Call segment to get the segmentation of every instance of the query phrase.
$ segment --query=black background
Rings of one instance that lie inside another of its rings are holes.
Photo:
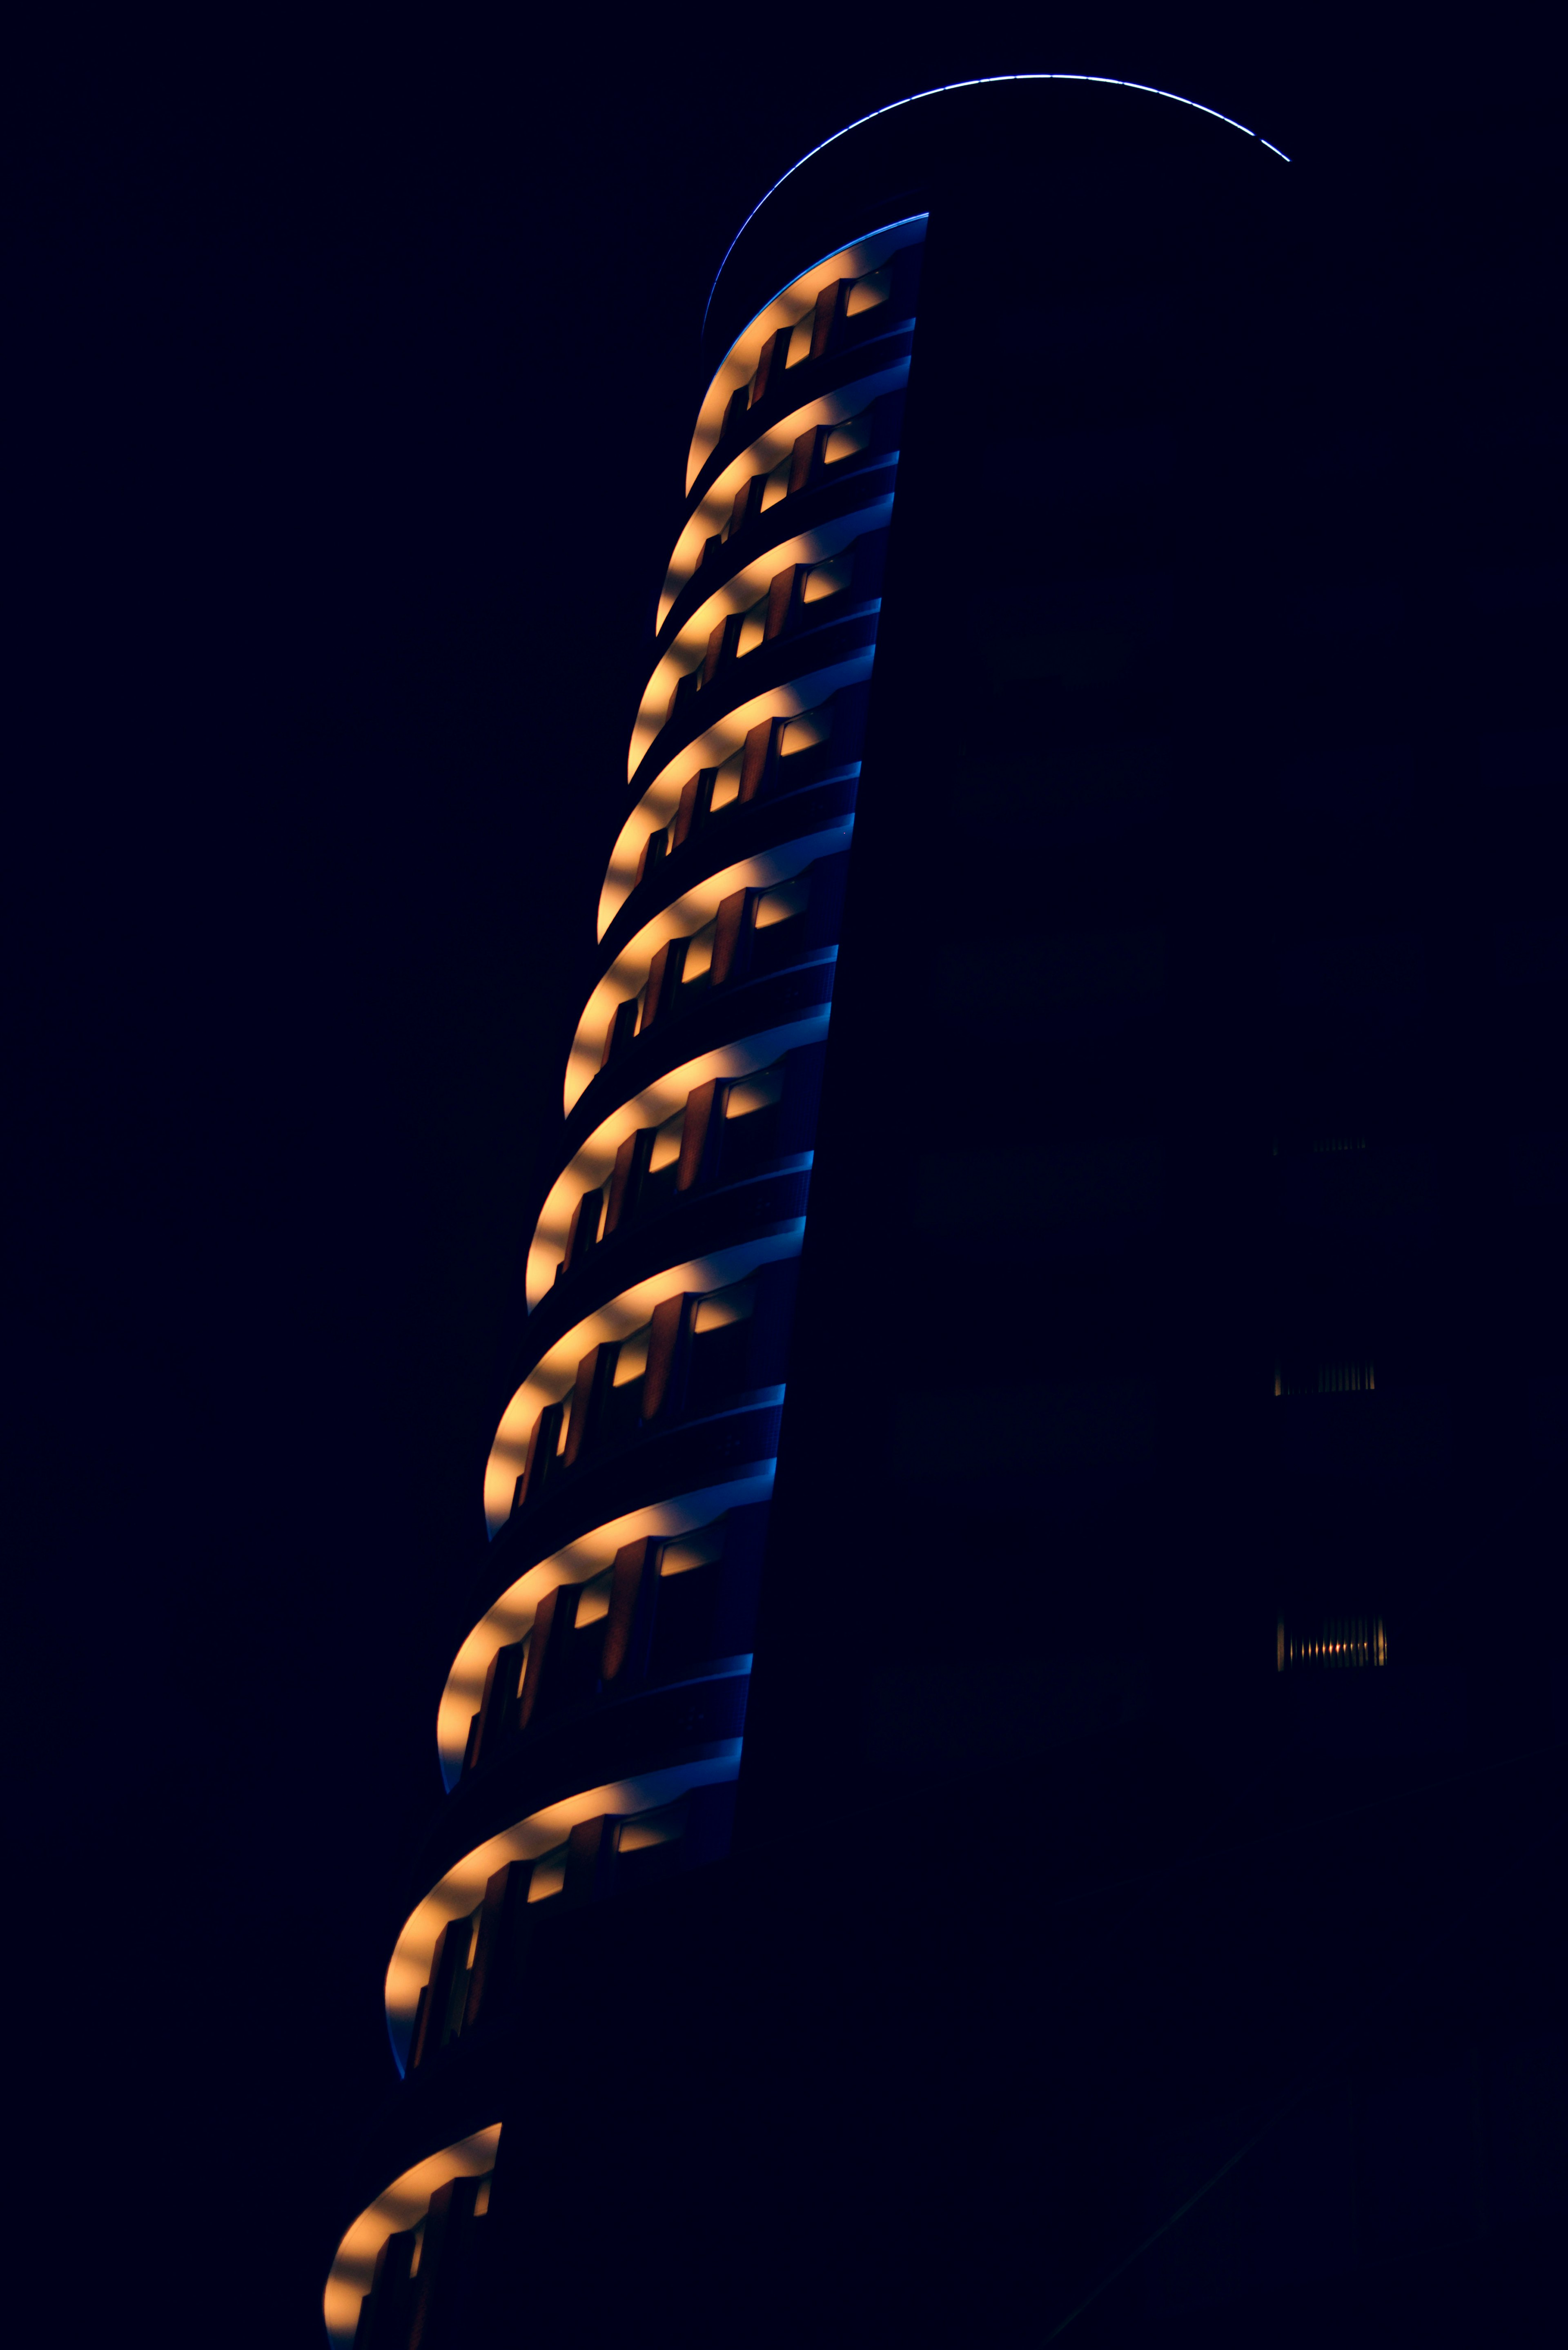
[[[69,2341],[117,2303],[155,2338],[312,2343],[344,2157],[391,2078],[379,1999],[400,1856],[436,1786],[439,1601],[481,1544],[480,1473],[498,1406],[495,1356],[590,945],[602,861],[616,827],[640,648],[674,526],[706,288],[735,225],[799,151],[862,111],[940,80],[1028,68],[1125,76],[1193,96],[1336,168],[1397,265],[1420,228],[1421,178],[1445,155],[1483,182],[1555,133],[1535,104],[1551,66],[1549,11],[1521,11],[1417,47],[1406,11],[968,9],[961,34],[893,18],[536,18],[523,11],[287,20],[274,11],[99,20],[60,13],[12,55],[5,256],[16,726],[7,884],[16,1057],[9,1093],[24,1178],[13,1211],[15,1516],[10,1600],[13,2148],[35,2193],[13,2233],[18,2287]]]

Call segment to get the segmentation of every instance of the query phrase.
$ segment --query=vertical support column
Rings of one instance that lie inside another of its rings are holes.
[[[410,2313],[411,2263],[418,2239],[415,2230],[407,2230],[388,2236],[376,2258],[371,2291],[362,2299],[359,2321],[354,2337],[353,2350],[405,2350]]]
[[[601,1667],[603,1682],[621,1689],[633,1685],[646,1677],[657,1604],[661,1542],[650,1536],[621,1547],[614,1560],[610,1605],[607,1624]]]
[[[636,1033],[639,1009],[637,999],[633,997],[625,1000],[616,1008],[607,1025],[600,1066],[602,1069],[610,1066],[630,1042]]]
[[[450,2179],[432,2195],[425,2220],[418,2266],[412,2282],[407,2350],[457,2350],[469,2289],[474,2212],[481,2183],[478,2178],[467,2177]]]
[[[569,1645],[575,1624],[581,1586],[561,1584],[549,1592],[539,1604],[528,1646],[528,1655],[517,1711],[517,1729],[524,1731],[572,1696]]]
[[[525,1466],[514,1497],[514,1509],[537,1497],[554,1470],[566,1409],[565,1402],[556,1402],[541,1409],[531,1435]]]
[[[787,719],[774,717],[763,720],[748,731],[743,743],[738,797],[742,804],[764,795],[776,778],[780,742]]]
[[[612,1378],[617,1348],[612,1342],[594,1347],[578,1363],[570,1404],[570,1417],[566,1443],[561,1455],[563,1468],[572,1466],[592,1445],[606,1386]]]
[[[813,321],[809,357],[815,359],[827,355],[838,338],[854,281],[846,278],[837,280],[823,288],[817,296]]]
[[[644,1378],[642,1416],[645,1422],[678,1414],[685,1399],[690,1357],[693,1299],[689,1294],[662,1301],[655,1309],[650,1322],[647,1367]]]
[[[671,831],[671,846],[677,847],[682,846],[694,829],[704,820],[711,809],[717,768],[708,768],[697,772],[688,778],[682,789]]]
[[[473,1930],[471,1916],[450,1920],[438,1936],[432,1955],[431,1970],[408,2062],[411,2071],[425,2062],[452,2036],[453,2025],[461,2026],[461,1997],[465,1995],[467,1967]]]
[[[578,1269],[598,1242],[601,1211],[604,1204],[604,1193],[602,1188],[583,1191],[573,1213],[562,1265],[562,1273],[569,1273]]]
[[[649,1167],[655,1129],[646,1127],[627,1137],[618,1147],[612,1172],[604,1232],[605,1237],[635,1221],[640,1187]]]
[[[578,1823],[571,1831],[567,1842],[563,1907],[573,1909],[608,1897],[613,1881],[620,1820],[611,1814]]]
[[[513,1727],[525,1644],[520,1641],[499,1648],[487,1669],[481,1707],[475,1719],[477,1727],[472,1748],[472,1767],[478,1768],[493,1760]]]
[[[716,1171],[723,1126],[722,1112],[722,1080],[711,1080],[692,1089],[685,1107],[676,1179],[676,1191],[686,1192],[702,1181],[711,1180]],[[714,947],[714,984],[719,983],[719,936],[722,931],[722,909]]]
[[[645,1033],[673,1001],[680,988],[688,941],[681,938],[670,941],[657,951],[651,961],[639,1033]]]
[[[527,1947],[531,1907],[528,1898],[533,1871],[531,1860],[511,1863],[488,1879],[481,1912],[478,1938],[469,1980],[462,2024],[465,2033],[512,2009],[521,1987]]]

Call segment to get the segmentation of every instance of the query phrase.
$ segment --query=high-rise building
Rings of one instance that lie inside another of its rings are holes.
[[[804,161],[745,224],[711,292],[701,399],[630,736],[626,801],[527,1255],[526,1296],[484,1486],[489,1555],[454,1630],[438,1731],[448,1801],[413,1869],[385,1985],[401,2087],[365,2152],[326,2296],[330,2335],[360,2350],[432,2350],[545,2324],[740,2340],[1019,2336],[1179,2339],[1183,2325],[1386,2324],[1521,2275],[1547,2225],[1555,2016],[1531,1907],[1560,1603],[1541,1585],[1563,1264],[1552,1185],[1550,687],[1519,650],[1552,592],[1516,487],[1532,473],[1454,356],[1440,287],[1305,166],[1221,115],[1133,86],[1039,78],[953,88],[872,118]]]

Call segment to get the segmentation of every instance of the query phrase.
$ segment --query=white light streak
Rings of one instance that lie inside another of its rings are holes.
[[[1216,119],[1260,143],[1284,161],[1291,161],[1282,151],[1246,126],[1198,101],[1157,88],[1114,78],[1082,74],[1048,72],[972,78],[916,93],[874,110],[846,125],[798,159],[768,190],[742,224],[724,255],[712,284],[703,315],[704,332],[717,284],[742,234],[772,195],[807,161],[852,131],[886,114],[929,98],[964,88],[1036,80],[1062,80],[1124,88],[1165,99]]]

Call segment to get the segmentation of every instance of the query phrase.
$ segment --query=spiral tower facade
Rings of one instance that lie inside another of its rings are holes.
[[[1538,1606],[1529,1530],[1550,1504],[1536,1419],[1477,1404],[1466,1366],[1509,1357],[1534,1398],[1552,1367],[1492,1266],[1563,1294],[1561,1238],[1506,1151],[1459,1150],[1456,1133],[1524,1131],[1549,1015],[1523,945],[1484,967],[1462,942],[1507,927],[1549,834],[1517,677],[1468,619],[1495,521],[1441,400],[1443,306],[1388,307],[1388,272],[1268,141],[1161,92],[1044,77],[935,94],[826,142],[744,224],[711,297],[701,397],[629,744],[627,793],[526,1262],[526,1304],[484,1481],[488,1557],[455,1631],[437,1726],[446,1802],[414,1865],[385,1981],[400,2085],[366,2149],[326,2295],[328,2333],[348,2350],[452,2350],[527,2323],[607,2342],[658,2321],[701,2341],[889,2338],[1032,2339],[1106,2291],[1106,2341],[1175,2338],[1183,2310],[1241,2293],[1255,2335],[1279,2335],[1281,2284],[1382,2257],[1367,2147],[1449,2047],[1462,1998],[1437,1963],[1456,1806],[1431,1758],[1488,1773],[1490,1850],[1523,1830],[1548,1683],[1465,1636],[1475,1558],[1491,1560],[1493,1618]],[[1235,2286],[1127,2250],[1270,2132],[1276,2184],[1237,2234]],[[1545,2012],[1528,1967],[1494,2002]],[[1407,2306],[1428,2288],[1394,2222]],[[1474,779],[1509,766],[1507,816]]]
[[[913,340],[924,225],[919,215],[880,226],[794,276],[726,352],[698,415],[688,463],[686,512],[669,567],[628,764],[631,809],[613,847],[598,909],[600,976],[579,1018],[566,1075],[558,1159],[529,1247],[524,1374],[501,1419],[484,1481],[491,1545],[488,1600],[452,1664],[437,1731],[451,1808],[441,1869],[400,1932],[386,1981],[389,2029],[400,2067],[413,2079],[517,2004],[532,1939],[556,1910],[617,1897],[722,1856],[730,1838],[843,905]],[[484,2210],[499,2128],[493,2124],[411,2169],[340,2248],[327,2301],[334,2340],[397,2344],[465,2266],[458,2238]],[[428,2226],[386,2227],[418,2211],[441,2170],[442,2262],[421,2251]]]

